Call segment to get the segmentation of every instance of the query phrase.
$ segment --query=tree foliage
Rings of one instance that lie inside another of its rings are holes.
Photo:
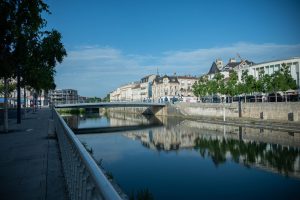
[[[238,75],[236,71],[231,71],[228,78],[224,79],[224,75],[217,73],[210,81],[206,75],[200,77],[198,81],[193,85],[193,93],[198,97],[203,97],[207,95],[212,95],[216,94],[230,96],[232,97],[238,95],[251,95],[259,93],[275,93],[279,91],[285,92],[290,89],[297,89],[296,81],[292,77],[290,72],[290,68],[283,62],[279,70],[274,72],[272,75],[266,74],[262,71],[259,72],[258,78],[256,78],[252,75],[250,75],[248,70],[243,71],[241,77],[241,81],[238,81]]]
[[[20,84],[24,87],[28,86],[36,90],[36,91],[47,90],[55,88],[54,78],[55,72],[55,67],[57,62],[62,62],[64,56],[66,56],[66,52],[62,43],[61,42],[61,36],[59,32],[55,30],[50,31],[45,31],[46,22],[42,15],[45,12],[49,14],[48,5],[43,2],[43,0],[1,0],[0,3],[0,72],[0,79],[2,79],[5,84],[4,92],[5,102],[5,118],[4,116],[5,131],[7,131],[7,99],[9,91],[9,80],[17,76],[18,106],[18,124],[20,117]]]
[[[26,85],[38,90],[45,89],[49,89],[53,88],[54,84],[55,67],[57,62],[62,62],[64,56],[66,56],[66,51],[61,41],[61,36],[59,32],[55,30],[50,31],[42,31],[46,24],[46,22],[42,17],[42,12],[50,13],[48,9],[48,5],[41,0],[1,0],[0,5],[0,23],[1,27],[0,32],[0,63],[1,67],[0,74],[0,78],[14,78],[19,70],[22,80],[22,86]]]

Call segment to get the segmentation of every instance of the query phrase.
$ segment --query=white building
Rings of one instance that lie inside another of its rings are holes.
[[[122,86],[118,88],[114,91],[110,93],[110,101],[136,101],[141,99],[140,90],[140,83],[138,82],[133,82]]]
[[[249,75],[253,75],[257,80],[259,77],[260,72],[262,72],[265,74],[272,75],[274,72],[279,70],[283,63],[287,65],[289,68],[291,75],[296,82],[298,89],[300,88],[299,85],[299,81],[300,61],[300,57],[294,57],[294,58],[278,60],[271,61],[265,62],[260,63],[248,66],[244,66],[237,70],[239,79],[240,82],[241,80],[241,79],[243,71],[248,70]]]
[[[140,90],[141,100],[151,99],[152,97],[152,86],[153,80],[158,76],[151,74],[153,75],[149,75],[142,78],[140,82]]]

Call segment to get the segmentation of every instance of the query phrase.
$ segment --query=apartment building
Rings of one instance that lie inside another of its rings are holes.
[[[63,104],[71,104],[78,103],[78,94],[77,90],[71,89],[56,89],[58,90],[53,90],[49,92],[49,95],[50,103],[54,105]]]
[[[192,88],[193,84],[198,81],[198,78],[194,76],[177,76],[177,77],[179,84],[179,96],[182,97],[194,97],[193,91]]]

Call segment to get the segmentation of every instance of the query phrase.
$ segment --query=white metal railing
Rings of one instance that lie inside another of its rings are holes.
[[[62,162],[63,170],[66,181],[68,191],[70,199],[75,200],[77,199],[82,200],[98,199],[109,200],[120,200],[122,199],[113,187],[91,156],[86,150],[82,144],[55,109],[53,109],[53,116],[55,129],[57,134],[62,158]]]

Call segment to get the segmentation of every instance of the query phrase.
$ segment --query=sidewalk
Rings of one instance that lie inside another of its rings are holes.
[[[51,115],[50,109],[40,109],[35,113],[30,112],[26,114],[26,118],[22,120],[22,124],[17,124],[15,119],[9,120],[9,133],[0,132],[0,196],[2,200],[21,199],[26,199],[31,200],[35,199],[44,200],[62,200],[67,199],[67,196],[60,158],[60,154],[58,144],[56,139],[50,139],[47,137],[48,133],[48,120],[50,119]]]

